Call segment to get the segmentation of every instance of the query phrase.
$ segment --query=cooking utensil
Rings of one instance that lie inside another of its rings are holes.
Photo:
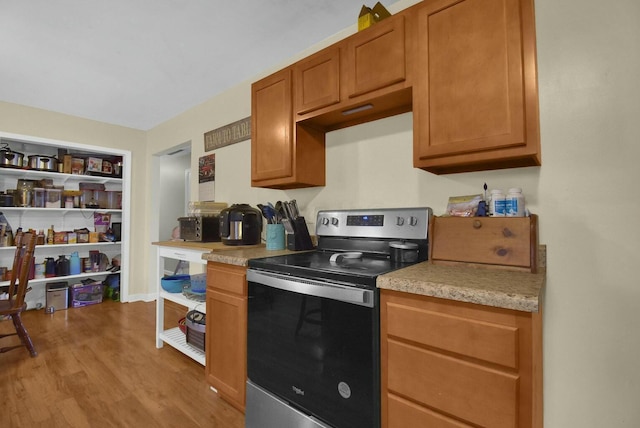
[[[58,168],[59,162],[57,158],[49,156],[41,155],[32,155],[28,157],[28,162],[29,168],[36,170],[52,172],[58,172]]]
[[[290,205],[292,209],[292,212],[295,218],[299,217],[300,214],[299,211],[297,203],[298,202],[294,199],[290,201]]]
[[[418,244],[410,242],[400,241],[392,241],[389,243],[390,259],[391,261],[397,263],[413,263],[418,260],[419,252],[419,248]]]
[[[24,153],[15,152],[8,148],[5,143],[3,143],[4,147],[0,150],[0,167],[8,167],[21,168],[23,165]]]
[[[276,214],[278,217],[277,219],[279,223],[286,217],[283,206],[281,201],[277,201],[275,205]]]

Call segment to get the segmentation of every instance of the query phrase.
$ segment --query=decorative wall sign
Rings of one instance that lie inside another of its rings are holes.
[[[205,151],[209,151],[249,139],[251,136],[251,116],[248,117],[235,122],[208,132],[204,134],[204,147]]]
[[[199,158],[198,175],[198,180],[199,200],[204,201],[212,201],[215,197],[215,154],[211,154]]]

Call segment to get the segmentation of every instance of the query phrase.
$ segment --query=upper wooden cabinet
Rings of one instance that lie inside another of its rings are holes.
[[[294,65],[295,95],[295,110],[298,115],[302,115],[318,109],[336,104],[340,101],[340,51],[339,47],[335,47],[323,50],[299,62]]]
[[[358,33],[346,40],[346,58],[347,72],[345,78],[348,91],[348,97],[352,98],[405,81],[407,77],[407,61],[405,47],[405,16],[401,14],[392,19],[390,18],[375,25],[366,31]]]
[[[252,84],[252,186],[257,187],[286,188],[321,186],[325,184],[325,142],[324,133],[298,125],[293,125],[292,70],[287,68]]]
[[[414,125],[414,166],[436,173],[459,172],[512,167],[540,165],[540,151],[535,46],[534,9],[532,0],[441,0],[422,3],[418,9],[417,36],[417,64],[413,97]]]
[[[419,3],[314,54],[254,84],[252,88],[252,185],[257,187],[290,188],[325,185],[324,133],[330,131],[414,110],[414,166],[438,174],[541,165],[534,15],[533,0],[430,0]]]
[[[412,107],[411,88],[412,57],[411,50],[413,39],[410,35],[414,18],[405,10],[384,20],[294,64],[295,112],[295,122],[326,131],[330,131],[409,111]]]

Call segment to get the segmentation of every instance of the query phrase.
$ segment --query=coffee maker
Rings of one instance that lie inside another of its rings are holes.
[[[261,211],[246,204],[233,204],[232,206],[224,209],[220,212],[219,223],[219,228],[222,244],[235,246],[242,245],[256,245],[261,242],[262,222],[262,215]]]

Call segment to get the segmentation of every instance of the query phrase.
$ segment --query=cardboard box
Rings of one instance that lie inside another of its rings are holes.
[[[69,154],[65,154],[63,157],[63,173],[70,174],[72,173],[72,156]]]
[[[84,169],[84,159],[82,158],[72,158],[71,165],[71,173],[74,174],[80,174],[80,175],[84,174],[85,170]]]
[[[365,29],[382,20],[391,16],[390,12],[379,2],[377,2],[372,9],[364,5],[361,9],[358,19],[358,31]]]
[[[97,281],[92,279],[86,279],[80,283],[72,285],[70,288],[70,295],[71,307],[75,308],[87,306],[100,303],[103,301],[104,286],[101,281]]]
[[[374,16],[372,10],[368,6],[363,5],[361,9],[360,13],[358,17],[358,32],[369,27],[374,24]]]
[[[86,171],[89,172],[102,172],[102,160],[101,158],[89,157],[88,159],[87,157]]]
[[[64,231],[60,232],[54,232],[54,244],[67,244],[68,242],[68,232]]]

